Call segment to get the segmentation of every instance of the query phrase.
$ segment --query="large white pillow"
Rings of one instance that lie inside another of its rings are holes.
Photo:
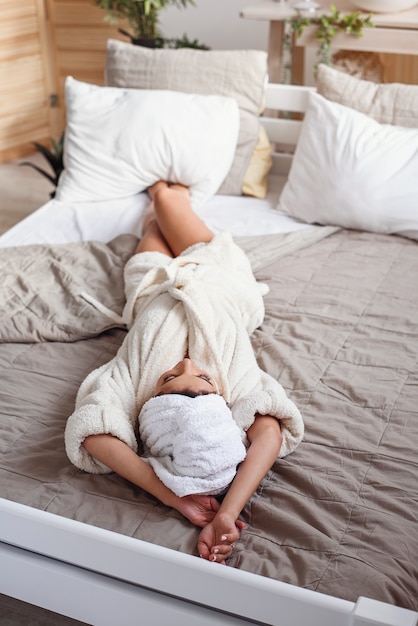
[[[107,44],[107,53],[105,79],[108,86],[127,88],[156,89],[166,89],[188,93],[222,95],[236,98],[240,111],[240,128],[235,155],[232,166],[220,189],[220,194],[237,195],[243,194],[264,198],[267,192],[267,175],[271,167],[271,147],[266,134],[259,121],[260,112],[264,105],[265,85],[267,78],[267,52],[258,50],[197,50],[188,48],[176,49],[153,49],[117,40],[108,39]]]
[[[288,180],[279,199],[278,207],[279,211],[309,223],[327,224],[382,233],[396,233],[418,239],[418,130],[381,124],[362,113],[329,101],[316,93],[312,93],[295,153]]]
[[[98,201],[128,197],[144,190],[159,179],[183,183],[191,188],[191,201],[194,208],[201,205],[218,190],[229,171],[234,157],[239,129],[239,109],[235,99],[223,96],[189,94],[164,90],[142,90],[95,86],[67,77],[66,84],[67,123],[64,152],[65,169],[60,179],[56,197],[59,201],[72,202]]]

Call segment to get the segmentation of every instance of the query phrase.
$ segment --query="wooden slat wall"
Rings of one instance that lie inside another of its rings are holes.
[[[51,32],[52,47],[54,51],[55,81],[59,102],[59,125],[62,130],[65,125],[64,89],[65,78],[70,75],[79,80],[101,85],[104,81],[104,73],[106,58],[106,43],[108,38],[116,38],[129,41],[118,33],[117,27],[112,27],[103,20],[105,14],[103,10],[97,7],[92,0],[46,0]]]
[[[47,61],[47,43],[44,6],[43,0],[0,0],[0,83],[1,87],[0,106],[0,163],[20,157],[33,151],[31,141],[43,141],[51,135],[51,123],[49,102],[50,84]]]
[[[384,82],[397,82],[418,85],[418,56],[395,54],[381,54],[380,57],[384,66]]]

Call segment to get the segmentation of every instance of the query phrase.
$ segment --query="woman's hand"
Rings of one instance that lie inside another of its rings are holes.
[[[219,502],[212,496],[195,495],[190,495],[178,499],[174,505],[177,510],[190,521],[194,524],[200,527],[204,527],[213,520],[220,506]]]
[[[161,482],[150,465],[141,458],[123,442],[112,435],[103,434],[87,437],[84,442],[85,449],[95,458],[124,478],[151,494],[164,504],[177,510],[194,524],[200,527],[204,527],[213,520],[220,506],[217,500],[212,496],[192,495],[181,498],[176,495]]]
[[[225,564],[225,560],[231,555],[235,543],[239,538],[240,531],[245,528],[245,524],[227,513],[218,513],[213,520],[204,527],[200,534],[198,542],[198,550],[201,557],[214,562]]]
[[[239,538],[239,531],[246,527],[238,518],[242,510],[279,454],[282,441],[282,436],[279,422],[276,418],[268,415],[263,416],[257,415],[254,422],[247,432],[247,436],[250,444],[246,457],[239,467],[236,475],[228,490],[216,515],[201,532],[198,543],[198,549],[201,556],[212,561],[224,563],[225,559],[229,557],[232,551],[232,544]]]

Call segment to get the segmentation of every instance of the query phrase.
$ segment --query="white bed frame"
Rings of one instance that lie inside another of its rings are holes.
[[[236,569],[213,564],[198,558],[6,500],[0,498],[0,593],[90,624],[101,626],[132,626],[138,624],[146,626],[195,626],[264,624],[282,626],[415,626],[418,622],[418,613],[362,597],[355,603],[325,595]],[[310,88],[278,85],[268,85],[265,109],[302,112],[306,109]],[[272,117],[262,119],[271,141],[295,146],[300,132],[301,121]],[[292,156],[288,154],[274,154],[273,173],[287,175]]]

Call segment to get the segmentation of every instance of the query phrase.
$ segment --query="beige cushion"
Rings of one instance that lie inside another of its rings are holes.
[[[357,78],[328,66],[322,64],[318,66],[317,79],[317,87],[319,94],[330,100],[349,107],[366,114],[381,123],[407,127],[418,127],[418,86],[394,83],[381,84]]]
[[[266,131],[264,127],[260,125],[258,141],[254,150],[251,156],[250,162],[245,174],[242,187],[242,193],[246,195],[258,198],[265,198],[267,193],[268,185],[267,177],[272,165],[272,148]]]
[[[241,51],[205,51],[189,49],[150,49],[115,40],[108,40],[107,47],[106,84],[115,87],[150,89],[165,89],[206,95],[210,94],[230,96],[237,100],[240,111],[240,129],[236,152],[232,166],[218,193],[233,195],[240,195],[245,187],[247,193],[254,193],[263,198],[266,192],[266,177],[271,161],[259,157],[259,152],[253,155],[260,138],[259,114],[263,103],[267,66],[267,54],[262,51],[245,50]],[[251,180],[246,181],[247,169]]]

